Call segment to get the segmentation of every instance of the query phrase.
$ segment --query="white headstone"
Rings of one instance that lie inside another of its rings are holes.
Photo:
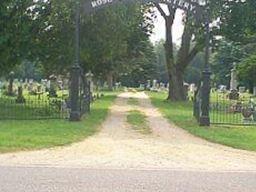
[[[196,91],[196,87],[195,84],[190,84],[189,89],[190,92],[195,92]]]
[[[157,80],[153,80],[152,90],[153,89],[157,89]]]
[[[151,87],[151,81],[149,79],[147,82],[147,89],[149,90]]]
[[[218,91],[222,93],[226,92],[227,90],[227,86],[223,85],[220,85]]]
[[[239,92],[241,93],[245,93],[246,89],[246,87],[242,86],[239,87]]]
[[[237,90],[237,85],[238,87],[237,80],[237,74],[235,69],[232,69],[231,72],[230,88],[230,90]]]
[[[253,88],[253,95],[256,96],[256,86],[254,87]]]

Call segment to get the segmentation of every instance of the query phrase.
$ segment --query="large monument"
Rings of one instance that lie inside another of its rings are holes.
[[[231,75],[230,86],[230,90],[237,90],[238,83],[237,82],[237,73],[235,68],[234,67],[231,71]]]

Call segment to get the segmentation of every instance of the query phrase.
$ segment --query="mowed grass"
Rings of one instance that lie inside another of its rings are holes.
[[[196,121],[193,117],[193,104],[190,102],[172,102],[166,101],[167,95],[166,93],[151,93],[151,92],[147,94],[149,94],[151,98],[153,105],[160,109],[162,113],[166,118],[180,127],[195,135],[203,138],[212,142],[218,143],[232,147],[247,150],[256,151],[256,126],[236,126],[228,125],[230,126],[224,125],[211,125],[211,127],[200,127]]]
[[[108,112],[109,108],[113,102],[117,94],[118,93],[107,92],[105,96],[94,102],[92,105],[91,113],[85,116],[80,122],[70,122],[67,120],[40,120],[18,121],[0,121],[0,153],[24,150],[32,150],[37,149],[48,148],[56,146],[61,146],[66,145],[83,140],[87,137],[92,135],[97,132],[100,124],[106,119]]]
[[[131,112],[130,110],[127,116],[127,122],[131,125],[134,130],[142,134],[150,134],[151,132],[151,130],[149,126],[147,121],[146,116],[145,114],[137,110],[132,110]]]
[[[132,97],[128,99],[128,104],[134,106],[135,104],[135,106],[139,105],[139,103],[138,99],[134,98],[132,98]]]

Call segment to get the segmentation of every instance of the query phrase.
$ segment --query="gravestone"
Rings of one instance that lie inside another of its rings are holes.
[[[246,87],[242,86],[240,86],[239,89],[239,93],[245,93],[246,91]]]
[[[193,93],[196,91],[196,87],[195,84],[190,84],[189,89],[190,92]]]
[[[33,85],[33,81],[29,81],[28,88],[29,93],[32,93],[33,91],[34,86]]]
[[[149,90],[154,91],[158,91],[158,89],[157,80],[153,80],[152,88]]]
[[[86,75],[87,82],[88,82],[90,86],[90,91],[92,95],[94,91],[93,76],[94,78],[94,76],[90,70]]]
[[[50,81],[49,96],[50,97],[57,97],[57,86],[58,88],[57,81],[57,77],[54,75],[52,75],[49,77]]]
[[[184,83],[183,86],[183,87],[185,94],[186,98],[188,98],[189,84],[188,83]]]
[[[253,113],[253,109],[249,107],[245,107],[242,109],[243,121],[245,123],[250,123],[252,120]]]
[[[218,91],[218,92],[223,93],[225,93],[227,90],[227,86],[223,85],[220,85]]]
[[[253,87],[253,96],[256,96],[256,87]]]
[[[237,73],[235,68],[234,67],[231,71],[230,87],[230,90],[237,90],[237,85],[238,87],[237,80]]]
[[[233,91],[232,89],[228,96],[230,100],[238,100],[239,98],[239,92],[238,91],[233,89]]]
[[[164,83],[160,83],[160,89],[161,91],[165,91],[166,90],[165,85]]]
[[[23,90],[22,86],[19,86],[18,89],[18,95],[16,101],[16,103],[23,104],[21,103],[25,103],[25,99],[23,95]]]
[[[149,80],[147,80],[147,87],[146,85],[147,90],[150,90],[151,86],[151,81]]]
[[[14,72],[12,71],[11,73],[10,71],[9,78],[8,93],[9,96],[14,96],[13,86],[14,80]]]
[[[140,84],[139,87],[139,89],[144,89],[145,87],[145,85],[144,84]]]

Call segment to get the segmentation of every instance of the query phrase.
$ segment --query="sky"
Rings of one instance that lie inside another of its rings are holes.
[[[157,17],[154,21],[155,27],[153,31],[153,33],[150,38],[150,40],[154,43],[160,40],[161,39],[165,39],[165,23],[164,19],[157,10],[156,13],[157,13]],[[173,27],[173,39],[175,43],[180,44],[181,36],[184,28],[182,22],[182,11],[180,10],[179,9],[176,13],[175,19]],[[166,13],[168,13],[167,8],[165,5],[161,5],[161,6]]]

